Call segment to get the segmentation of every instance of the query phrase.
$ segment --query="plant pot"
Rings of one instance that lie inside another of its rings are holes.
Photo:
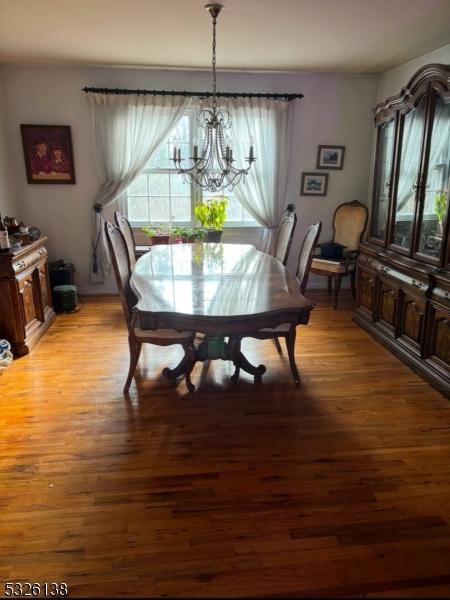
[[[170,235],[158,235],[156,236],[150,236],[150,244],[152,245],[169,244],[170,240]]]
[[[221,230],[208,230],[207,233],[206,241],[210,243],[220,243],[223,231]]]

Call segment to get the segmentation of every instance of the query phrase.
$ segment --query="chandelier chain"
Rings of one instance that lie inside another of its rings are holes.
[[[213,82],[213,96],[212,101],[213,105],[216,105],[216,24],[217,20],[215,16],[213,19],[213,32],[212,55],[212,60]]]

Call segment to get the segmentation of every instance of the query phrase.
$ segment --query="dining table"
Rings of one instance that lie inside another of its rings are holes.
[[[267,368],[262,364],[255,366],[246,358],[241,349],[241,339],[263,328],[274,328],[283,323],[307,325],[314,304],[301,294],[299,282],[295,275],[276,258],[248,244],[216,243],[188,243],[180,244],[155,245],[135,262],[129,283],[137,299],[133,312],[134,325],[144,330],[171,329],[178,331],[191,331],[202,338],[197,344],[194,340],[184,348],[184,357],[174,369],[165,368],[162,374],[174,381],[185,375],[188,390],[195,391],[190,376],[196,362],[211,359],[231,360],[237,369],[231,379],[236,382],[240,368],[253,376],[256,383],[260,381]]]

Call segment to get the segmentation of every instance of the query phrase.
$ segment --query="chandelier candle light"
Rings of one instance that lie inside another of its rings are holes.
[[[216,26],[217,18],[224,6],[218,2],[204,5],[212,17],[213,23],[212,63],[213,85],[211,108],[200,110],[196,116],[197,125],[204,130],[202,146],[200,156],[198,146],[194,143],[193,154],[190,158],[194,164],[189,168],[182,168],[181,150],[174,145],[172,161],[185,181],[196,184],[206,190],[214,193],[226,189],[230,190],[246,176],[255,160],[251,136],[250,141],[249,156],[245,159],[249,163],[247,168],[239,169],[234,166],[233,150],[230,145],[229,135],[225,136],[224,130],[231,128],[231,119],[228,111],[220,109],[217,105],[216,88]]]

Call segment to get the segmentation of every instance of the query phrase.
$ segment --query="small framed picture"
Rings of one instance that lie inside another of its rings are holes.
[[[307,196],[326,196],[327,192],[328,182],[328,173],[312,173],[302,172],[301,188],[300,195]]]
[[[339,170],[343,169],[345,150],[345,146],[319,145],[318,148],[317,161],[316,168],[321,169],[332,169]]]
[[[70,126],[62,125],[39,125],[21,124],[21,131],[28,184],[75,184],[75,174]]]

